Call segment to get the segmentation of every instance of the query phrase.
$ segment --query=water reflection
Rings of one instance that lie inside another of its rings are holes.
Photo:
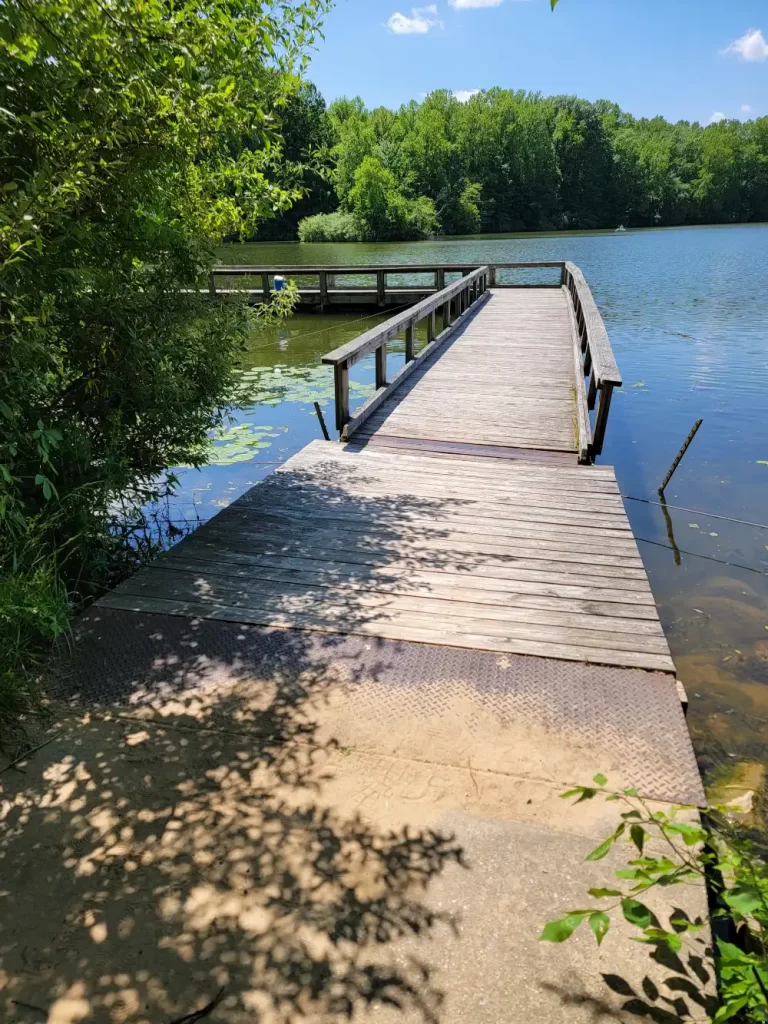
[[[689,719],[701,765],[712,779],[743,758],[768,759],[768,531],[672,508],[682,506],[759,523],[768,521],[768,299],[764,269],[768,264],[768,226],[744,226],[448,239],[419,243],[304,245],[284,243],[229,247],[223,255],[225,263],[347,264],[464,262],[571,259],[582,267],[601,307],[626,384],[614,400],[603,462],[614,463],[624,495],[655,499],[658,486],[696,418],[705,422],[666,492],[668,507],[626,502],[681,677],[691,699]],[[181,471],[180,514],[194,509],[203,521],[321,433],[312,402],[318,401],[332,424],[333,389],[330,370],[320,364],[321,355],[385,318],[372,316],[301,314],[279,329],[255,335],[243,362],[244,404],[216,446],[222,454],[203,471]],[[364,397],[373,382],[373,363],[369,360],[353,368],[353,399]],[[390,356],[393,371],[402,354]]]

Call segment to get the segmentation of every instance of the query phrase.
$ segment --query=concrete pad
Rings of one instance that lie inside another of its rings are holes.
[[[379,744],[359,704],[343,702],[352,676],[313,656],[304,636],[253,635],[211,622],[177,637],[162,617],[117,615],[94,646],[84,636],[67,684],[85,698],[62,710],[59,735],[19,772],[4,773],[0,854],[0,1014],[3,1020],[55,1024],[164,1024],[205,1005],[223,988],[222,1002],[206,1018],[218,1024],[363,1024],[509,1024],[679,1019],[682,998],[691,1009],[712,987],[696,975],[706,969],[705,944],[692,944],[678,965],[654,962],[621,925],[610,932],[599,951],[588,931],[557,947],[537,941],[544,922],[584,904],[587,887],[610,883],[616,862],[585,863],[584,856],[616,825],[615,805],[589,801],[574,809],[559,798],[559,780],[508,771],[511,744],[503,745],[499,723],[481,716],[479,734],[455,732],[460,705],[448,697],[442,738],[432,729],[419,736],[397,717],[378,723]],[[690,888],[671,894],[693,917],[705,911],[704,891]],[[662,893],[653,907],[663,921],[670,908]],[[499,760],[482,743],[492,725],[490,748],[499,740]],[[370,698],[368,668],[357,676]],[[104,620],[84,625],[85,632],[107,628]]]

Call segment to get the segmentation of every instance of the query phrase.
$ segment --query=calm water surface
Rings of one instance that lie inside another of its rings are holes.
[[[693,422],[700,416],[705,422],[666,493],[667,502],[700,511],[669,510],[667,520],[660,508],[631,500],[626,503],[681,678],[691,697],[689,720],[701,766],[711,782],[744,760],[768,761],[768,530],[704,516],[702,511],[768,525],[768,225],[522,236],[483,236],[418,243],[322,244],[275,243],[230,247],[221,252],[224,263],[348,264],[571,260],[582,267],[602,312],[625,383],[614,399],[603,461],[615,465],[623,495],[656,500],[656,490]],[[243,363],[244,381],[253,391],[228,432],[218,439],[215,462],[201,471],[182,470],[176,514],[207,519],[321,433],[311,402],[320,401],[330,428],[334,419],[331,371],[320,364],[321,355],[381,320],[382,316],[300,314],[277,329],[255,335]],[[370,362],[357,366],[354,388],[360,398],[370,390],[374,372]]]

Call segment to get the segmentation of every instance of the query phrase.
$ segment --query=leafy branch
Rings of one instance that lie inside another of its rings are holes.
[[[727,807],[712,809],[703,821],[693,805],[676,804],[665,811],[652,809],[633,787],[615,793],[607,788],[606,776],[597,774],[592,787],[578,786],[560,795],[563,799],[575,797],[575,804],[601,796],[626,807],[613,833],[588,854],[587,861],[602,861],[621,840],[629,844],[634,851],[626,867],[616,870],[617,888],[589,888],[589,895],[598,902],[595,906],[568,911],[562,918],[547,923],[539,939],[557,943],[568,940],[586,919],[600,946],[611,927],[612,915],[619,914],[639,932],[634,940],[679,954],[688,935],[708,929],[722,933],[726,924],[738,944],[717,933],[715,962],[720,984],[720,1004],[711,1019],[716,1024],[731,1020],[764,1024],[768,1019],[768,872],[757,848],[730,823]],[[708,887],[715,910],[710,915],[692,920],[682,911],[672,911],[668,928],[663,928],[651,909],[638,897],[655,888],[668,888],[677,885]]]

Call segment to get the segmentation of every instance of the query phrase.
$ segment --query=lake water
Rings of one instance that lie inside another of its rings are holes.
[[[221,258],[226,264],[360,264],[571,260],[582,268],[602,312],[625,383],[615,395],[602,462],[614,464],[624,496],[657,500],[657,487],[697,417],[705,422],[665,494],[669,503],[698,511],[668,510],[668,521],[659,507],[628,499],[626,503],[679,672],[691,700],[689,721],[701,766],[710,784],[746,761],[768,762],[768,530],[707,516],[703,512],[768,525],[768,225],[441,239],[422,243],[342,244],[269,243],[225,248]],[[319,400],[331,429],[333,421],[332,375],[320,362],[321,355],[373,325],[383,316],[300,314],[278,328],[255,335],[243,363],[244,379],[256,389],[253,403],[238,411],[231,430],[218,441],[215,463],[200,471],[182,470],[174,516],[207,519],[321,433],[312,403]],[[371,388],[374,370],[370,361],[355,368],[355,390],[360,398]]]

